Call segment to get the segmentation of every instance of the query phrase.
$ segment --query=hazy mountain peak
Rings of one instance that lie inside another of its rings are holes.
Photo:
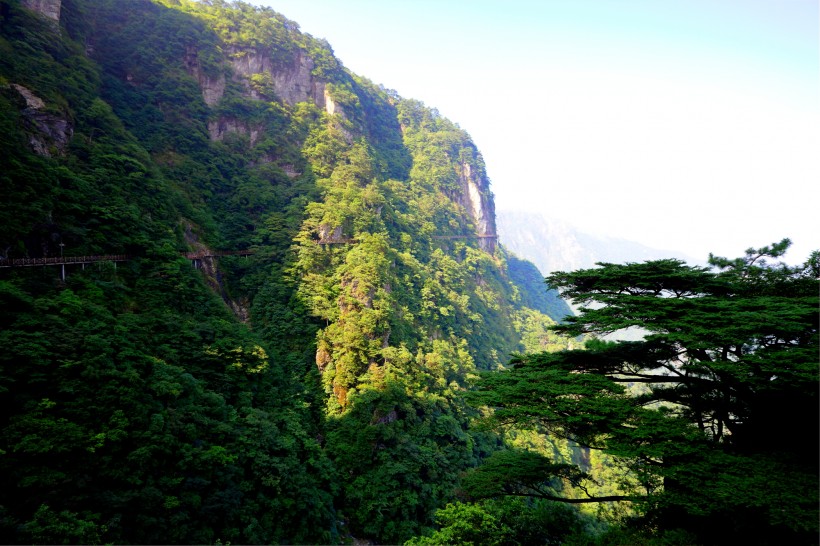
[[[523,211],[508,211],[504,210],[497,213],[498,230],[501,243],[517,255],[533,262],[544,275],[557,271],[566,271],[592,267],[598,262],[624,263],[666,258],[678,258],[693,264],[703,262],[678,251],[653,248],[634,241],[587,232],[561,219],[549,218],[542,214]]]

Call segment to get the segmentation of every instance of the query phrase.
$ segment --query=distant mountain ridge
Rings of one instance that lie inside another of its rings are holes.
[[[519,211],[497,211],[497,224],[500,241],[508,249],[520,257],[533,262],[544,275],[559,271],[568,271],[594,267],[595,262],[625,263],[667,258],[677,258],[693,264],[701,262],[681,252],[652,248],[633,241],[612,237],[606,237],[587,233],[565,221],[547,217],[538,213]]]

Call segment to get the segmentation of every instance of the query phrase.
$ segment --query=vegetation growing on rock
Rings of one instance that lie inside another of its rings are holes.
[[[3,258],[126,254],[129,262],[68,265],[64,282],[59,267],[0,269],[2,316],[0,459],[0,528],[14,542],[336,542],[351,534],[391,542],[403,541],[433,524],[434,511],[453,499],[459,476],[501,442],[494,434],[469,429],[476,412],[462,401],[475,369],[495,369],[523,347],[522,335],[536,336],[568,310],[557,297],[544,304],[542,282],[517,285],[505,251],[477,236],[493,236],[492,198],[480,155],[466,133],[419,102],[404,99],[346,70],[326,43],[299,32],[298,26],[275,12],[240,2],[145,1],[64,0],[59,28],[14,0],[0,0],[0,248]],[[182,254],[218,255],[223,251],[246,251],[247,257],[220,255],[198,270]],[[487,210],[476,211],[459,192],[472,183]]]

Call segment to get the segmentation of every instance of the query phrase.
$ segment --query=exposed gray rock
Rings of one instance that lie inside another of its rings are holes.
[[[254,93],[249,84],[252,75],[266,73],[270,75],[273,88],[277,97],[291,105],[301,102],[312,102],[321,108],[328,108],[327,96],[324,82],[319,81],[313,77],[312,72],[315,63],[307,54],[301,51],[296,51],[288,62],[280,62],[275,64],[271,51],[264,48],[242,49],[232,48],[228,53],[228,59],[236,75],[241,76],[250,94]]]
[[[220,73],[215,75],[209,75],[203,70],[198,57],[198,50],[194,47],[188,47],[184,61],[187,69],[190,74],[196,78],[201,88],[204,102],[209,106],[212,107],[218,104],[224,94],[226,86],[226,78],[224,73]]]
[[[64,116],[44,111],[46,105],[44,101],[27,88],[18,84],[11,84],[10,87],[16,91],[22,99],[21,113],[25,123],[30,147],[36,154],[47,157],[64,154],[73,135],[73,123]]]
[[[317,80],[312,74],[314,63],[306,53],[298,50],[289,61],[275,63],[271,51],[265,48],[240,49],[232,46],[226,52],[233,78],[244,86],[248,97],[260,100],[264,98],[251,84],[251,77],[264,73],[277,98],[290,105],[300,102],[312,102],[332,115],[337,114],[344,115],[341,109],[332,99],[324,82]],[[210,107],[216,106],[223,97],[228,81],[225,73],[209,74],[202,67],[196,47],[188,47],[184,60],[187,71],[198,81],[204,101]],[[221,141],[230,133],[248,136],[252,147],[257,143],[262,134],[261,128],[232,118],[222,117],[207,124],[212,141]]]
[[[225,117],[221,117],[217,120],[211,121],[208,124],[209,135],[212,141],[222,141],[229,134],[236,134],[246,136],[249,138],[250,147],[253,147],[259,140],[263,133],[262,127],[257,124],[252,124],[232,118]]]
[[[494,252],[497,244],[496,235],[497,237],[494,199],[489,187],[489,180],[475,171],[470,164],[465,162],[461,166],[459,174],[460,191],[451,194],[450,198],[457,202],[469,212],[475,224],[476,233],[479,237],[479,247],[490,253]]]
[[[296,51],[290,59],[279,59],[274,61],[273,53],[268,48],[239,48],[232,46],[227,48],[226,55],[234,79],[244,86],[247,94],[250,98],[263,99],[262,95],[251,85],[251,78],[261,74],[267,74],[273,92],[279,100],[291,105],[301,102],[310,102],[332,114],[344,114],[330,96],[325,83],[315,78],[312,73],[314,61],[304,51]],[[226,89],[227,79],[224,73],[210,74],[203,70],[196,47],[188,47],[184,61],[188,72],[198,81],[205,103],[212,107],[219,103]]]
[[[61,8],[61,4],[62,0],[22,0],[22,6],[40,14],[56,23],[59,23]]]

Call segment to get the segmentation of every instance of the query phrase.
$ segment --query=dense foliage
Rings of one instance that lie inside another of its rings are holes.
[[[423,104],[400,96],[346,70],[327,45],[271,9],[222,0],[63,0],[59,26],[26,9],[19,0],[0,1],[0,266],[18,258],[126,254],[127,261],[40,267],[0,267],[0,534],[9,543],[338,543],[361,537],[381,542],[522,544],[587,543],[601,526],[591,506],[608,501],[598,515],[634,518],[632,527],[614,527],[598,537],[601,542],[809,542],[817,533],[817,258],[795,269],[762,260],[783,254],[787,241],[735,260],[712,258],[713,271],[666,260],[551,275],[547,282],[587,309],[577,318],[530,264],[514,257],[494,242],[492,199],[481,155],[464,130]],[[636,325],[649,333],[642,341],[611,343],[586,338]],[[464,402],[480,371],[479,409]]]
[[[610,455],[628,470],[618,495],[598,495],[588,489],[596,478],[586,470],[525,452],[499,452],[465,482],[465,487],[478,497],[519,494],[569,502],[629,500],[639,509],[641,529],[672,533],[688,544],[795,544],[816,541],[818,530],[818,295],[819,253],[799,268],[766,261],[783,255],[790,242],[786,240],[768,247],[748,250],[745,257],[733,260],[711,256],[712,270],[667,260],[625,265],[603,264],[599,268],[550,275],[548,282],[582,307],[580,314],[553,328],[568,335],[606,334],[628,327],[642,327],[646,333],[643,340],[628,342],[591,341],[581,350],[526,355],[516,359],[511,371],[484,376],[476,400],[495,408],[494,419],[500,423],[537,427]],[[577,489],[580,495],[568,495],[554,488],[556,479]]]
[[[433,524],[435,511],[454,499],[460,475],[503,443],[496,434],[469,428],[478,413],[462,400],[476,369],[498,369],[512,352],[567,344],[546,329],[568,311],[526,264],[477,238],[477,223],[462,199],[465,180],[486,181],[482,158],[465,132],[419,102],[404,99],[344,69],[326,42],[314,39],[278,13],[240,2],[171,0],[63,0],[59,28],[12,0],[0,0],[0,263],[18,258],[127,254],[129,261],[74,265],[32,268],[0,268],[0,339],[0,534],[11,542],[84,543],[339,542],[352,535],[399,543]],[[220,250],[253,252],[250,257],[206,257]],[[180,253],[203,254],[197,270]]]

